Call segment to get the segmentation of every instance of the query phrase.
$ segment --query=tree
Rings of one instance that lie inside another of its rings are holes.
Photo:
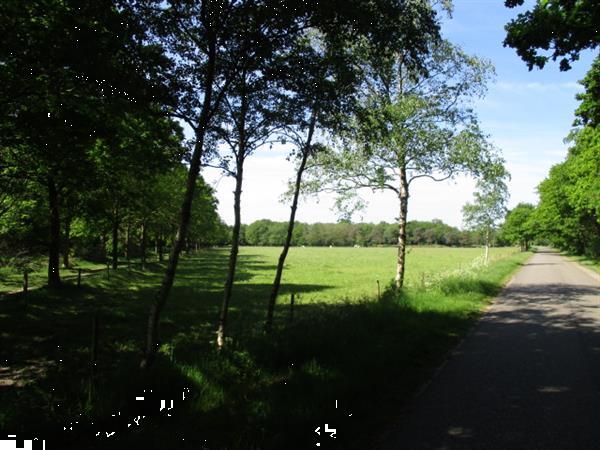
[[[535,206],[528,203],[520,203],[507,213],[505,221],[501,228],[501,235],[510,242],[519,244],[521,251],[525,251],[529,250],[531,242],[536,237],[536,226],[534,220]]]
[[[552,167],[548,176],[538,187],[540,202],[536,211],[535,217],[540,227],[540,233],[559,248],[579,254],[585,254],[597,258],[600,254],[600,133],[597,128],[586,127],[574,135],[573,144],[565,161]]]
[[[128,223],[133,219],[137,210],[143,206],[143,193],[148,191],[147,183],[155,182],[157,174],[166,172],[181,160],[185,152],[182,145],[183,133],[178,123],[163,117],[157,111],[153,114],[139,114],[135,117],[127,115],[113,125],[113,135],[98,141],[94,150],[94,157],[97,175],[94,185],[95,203],[100,199],[104,206],[105,214],[111,218],[112,250],[112,267],[115,271],[118,267],[119,245],[119,231],[123,222]],[[124,252],[127,256],[129,248],[126,244]],[[130,169],[136,167],[135,173]],[[126,238],[130,234],[126,230]]]
[[[487,266],[489,258],[489,248],[493,232],[499,222],[506,214],[506,205],[508,194],[507,188],[504,180],[508,174],[504,172],[498,175],[496,179],[487,180],[478,182],[477,186],[477,190],[474,194],[474,199],[473,203],[468,203],[463,206],[463,219],[465,223],[470,229],[481,232],[484,237],[485,253],[484,258],[484,262]]]
[[[595,0],[537,0],[533,9],[520,14],[505,27],[508,32],[503,45],[513,47],[518,54],[527,64],[530,70],[534,67],[543,68],[549,59],[555,60],[560,59],[560,70],[569,70],[572,62],[577,60],[581,51],[587,49],[595,49],[600,43],[600,35],[597,30],[600,22],[600,4]],[[505,5],[510,8],[525,4],[523,0],[506,0]],[[550,51],[547,54],[539,54],[540,50]]]
[[[293,67],[303,67],[298,77],[285,77],[282,89],[290,94],[284,99],[285,109],[294,118],[286,122],[281,133],[293,144],[292,157],[298,160],[291,196],[290,216],[269,299],[265,327],[266,332],[271,332],[275,305],[279,292],[285,263],[294,233],[295,220],[302,183],[302,179],[309,159],[323,147],[315,142],[315,134],[318,128],[324,131],[335,127],[337,117],[352,101],[357,77],[351,62],[352,53],[345,48],[323,45],[322,37],[315,33],[299,40],[291,52],[285,57],[283,70],[287,73],[293,72]]]
[[[269,56],[282,50],[281,42],[292,42],[308,29],[316,29],[335,40],[342,33],[358,38],[365,35],[379,38],[383,42],[405,41],[410,44],[408,56],[418,59],[424,48],[418,37],[439,32],[433,8],[426,2],[413,0],[407,2],[351,0],[342,2],[338,0],[314,3],[292,0],[275,2],[255,0],[244,2],[218,0],[194,1],[172,0],[144,2],[139,7],[153,25],[158,43],[164,44],[172,58],[173,69],[169,74],[175,88],[180,88],[179,104],[171,113],[183,120],[193,129],[195,134],[186,191],[182,204],[179,226],[162,283],[151,309],[148,320],[145,356],[141,364],[144,368],[153,362],[157,348],[157,329],[160,315],[172,286],[180,254],[187,232],[195,182],[205,150],[206,134],[226,92],[240,76],[246,62]],[[417,27],[419,32],[414,35],[404,35],[403,30]]]
[[[594,61],[589,71],[581,82],[585,90],[583,93],[576,94],[576,98],[581,102],[576,111],[577,118],[575,122],[575,126],[586,126],[595,127],[600,124],[600,55]]]
[[[214,129],[215,137],[224,144],[227,150],[221,148],[218,155],[219,167],[228,175],[235,179],[234,200],[234,221],[232,229],[231,244],[227,275],[219,318],[219,324],[217,332],[217,347],[223,347],[226,332],[229,306],[233,290],[239,249],[241,220],[241,203],[245,161],[257,150],[269,141],[285,119],[284,113],[281,108],[276,87],[277,78],[281,77],[281,73],[268,70],[273,63],[272,55],[265,54],[258,58],[244,58],[240,63],[241,71],[239,76],[225,93],[223,107],[218,116],[219,124]],[[255,32],[254,25],[256,18],[250,18],[247,23],[249,29],[241,32],[250,40]],[[285,51],[288,45],[281,39],[271,43],[280,51]],[[259,9],[252,13],[260,13]]]
[[[185,244],[190,223],[193,202],[202,160],[206,150],[205,145],[208,130],[229,86],[238,75],[237,62],[241,57],[252,58],[261,56],[245,45],[239,45],[237,31],[240,22],[245,18],[245,7],[232,2],[220,1],[183,1],[173,0],[165,2],[143,2],[138,5],[138,12],[151,27],[155,37],[154,44],[165,47],[171,56],[171,69],[163,74],[177,91],[178,103],[169,113],[183,121],[193,130],[192,149],[184,193],[182,197],[176,233],[163,279],[149,312],[146,337],[145,353],[140,367],[147,367],[153,363],[158,346],[158,326],[161,312],[166,303],[173,284],[181,252]]]
[[[597,159],[598,149],[598,135],[596,129],[600,119],[600,59],[598,56],[581,84],[585,87],[585,92],[576,96],[582,102],[576,112],[575,126],[584,127],[572,134],[571,139],[575,144],[570,150],[566,161],[552,168],[547,179],[539,185],[540,203],[534,215],[540,227],[540,232],[554,244],[565,250],[592,255],[600,255],[600,224],[596,205],[600,204],[598,181],[600,173]],[[569,70],[572,62],[576,61],[583,50],[597,48],[600,43],[598,28],[600,21],[600,3],[594,0],[538,0],[533,9],[520,15],[506,26],[507,34],[505,45],[515,48],[530,70],[534,67],[543,68],[547,61],[560,59],[560,70]],[[524,0],[506,0],[506,6],[513,7],[524,4]],[[540,50],[547,51],[540,55]]]
[[[9,170],[21,177],[36,182],[46,193],[50,227],[48,241],[48,284],[52,287],[60,286],[61,216],[60,212],[62,192],[82,184],[93,170],[90,152],[97,138],[111,133],[105,125],[126,111],[140,111],[156,101],[167,98],[162,85],[153,75],[163,62],[159,48],[149,48],[140,43],[146,31],[125,6],[119,7],[111,0],[83,3],[73,0],[37,0],[26,3],[12,0],[4,3],[0,24],[0,33],[5,37],[0,52],[0,147],[10,162]],[[1,176],[5,175],[7,167],[3,167]]]
[[[350,40],[348,36],[340,35],[329,41],[326,37],[314,32],[300,41],[285,63],[304,68],[299,77],[289,77],[283,87],[285,91],[293,93],[293,99],[287,103],[296,114],[296,122],[285,128],[286,135],[294,145],[293,155],[297,160],[296,176],[291,189],[291,205],[286,237],[278,262],[268,304],[265,328],[267,332],[271,331],[275,306],[280,287],[283,270],[293,235],[296,214],[304,176],[309,159],[317,154],[324,147],[315,142],[316,130],[322,133],[333,132],[340,127],[340,118],[343,113],[348,113],[356,101],[362,73],[358,60],[381,57],[391,54],[403,48],[406,40],[412,40],[411,44],[422,52],[406,52],[406,62],[409,67],[420,68],[423,56],[428,52],[428,43],[439,41],[439,33],[437,27],[432,27],[429,31],[424,28],[414,30],[415,22],[405,22],[408,17],[421,18],[420,23],[430,23],[434,15],[429,2],[423,2],[421,10],[414,9],[414,4],[401,5],[404,27],[394,30],[398,37],[397,41],[390,41],[388,36],[384,37],[371,35],[372,24],[366,29],[355,28],[363,37],[363,41]],[[377,18],[376,24],[382,19]]]
[[[492,73],[492,66],[487,62],[468,55],[447,42],[431,44],[431,55],[424,61],[425,73],[406,64],[403,51],[383,58],[364,68],[368,75],[364,84],[364,97],[360,102],[355,113],[349,118],[348,132],[341,134],[335,142],[331,151],[322,154],[312,174],[312,192],[330,188],[340,195],[340,203],[345,206],[345,200],[355,201],[358,189],[390,190],[397,196],[399,203],[397,241],[398,251],[395,283],[397,288],[402,288],[405,269],[406,232],[409,192],[411,182],[424,177],[439,181],[451,178],[460,173],[468,173],[477,176],[487,176],[501,169],[502,162],[479,128],[471,104],[473,98],[483,95],[487,81]],[[351,202],[347,210],[351,213],[357,204]]]

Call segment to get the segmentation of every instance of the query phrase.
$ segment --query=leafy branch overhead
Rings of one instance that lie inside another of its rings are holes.
[[[600,43],[599,25],[600,21],[600,3],[596,0],[537,0],[533,8],[520,14],[505,26],[507,34],[503,45],[513,47],[518,54],[527,64],[530,70],[534,67],[543,68],[549,60],[560,61],[560,70],[570,70],[572,62],[577,61],[581,52],[587,49],[596,49]],[[510,8],[522,6],[525,0],[506,0],[505,5]]]

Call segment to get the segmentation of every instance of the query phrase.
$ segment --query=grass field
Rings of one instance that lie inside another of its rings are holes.
[[[338,428],[337,448],[368,448],[373,436],[389,422],[402,403],[428,376],[446,352],[465,334],[488,300],[527,256],[510,249],[493,249],[493,261],[488,267],[471,270],[472,261],[483,253],[480,249],[413,248],[408,255],[407,280],[409,287],[399,296],[386,293],[381,301],[376,301],[376,279],[385,284],[394,274],[395,249],[292,248],[282,291],[282,304],[292,291],[300,295],[293,324],[288,322],[288,304],[278,306],[274,335],[264,336],[261,329],[278,249],[246,248],[241,251],[238,279],[230,318],[232,338],[224,352],[215,352],[213,342],[228,253],[223,249],[206,250],[184,259],[162,321],[160,358],[150,373],[137,370],[148,307],[160,278],[162,266],[157,264],[144,272],[134,268],[87,277],[81,290],[68,285],[60,291],[36,290],[24,295],[12,295],[0,300],[0,359],[6,367],[0,373],[0,428],[18,432],[33,430],[60,443],[60,448],[261,449],[300,449],[315,447],[315,426],[334,423]],[[134,397],[150,387],[163,398],[180,398],[183,387],[191,390],[169,418],[157,408],[144,411],[145,425],[128,428],[112,417],[118,410],[124,418],[142,414]],[[92,378],[89,361],[92,316],[99,318],[97,367]],[[117,430],[118,439],[96,440],[95,432]],[[63,431],[75,418],[79,420],[72,433]]]
[[[395,275],[396,248],[339,248],[317,247],[306,248],[296,247],[290,250],[282,283],[290,286],[289,291],[296,289],[304,301],[336,301],[344,299],[353,299],[377,295],[377,279],[383,289]],[[483,257],[483,250],[478,248],[409,247],[407,254],[408,267],[405,283],[409,286],[420,286],[423,282],[427,284],[454,271],[468,268]],[[240,251],[240,268],[237,279],[241,286],[252,285],[257,286],[272,284],[276,262],[281,250],[277,247],[242,247]],[[193,279],[192,269],[197,266],[198,281],[204,286],[220,289],[224,282],[226,263],[224,259],[227,249],[205,249],[198,258],[184,261],[183,268],[186,277],[182,284],[186,284]],[[20,290],[24,275],[9,268],[2,268],[0,272],[0,293]],[[74,280],[77,274],[77,268],[81,267],[84,274],[101,269],[105,266],[75,259],[73,268],[62,272],[67,279]],[[46,271],[44,265],[45,261],[40,261],[37,270],[29,275],[30,287],[41,287],[45,283]],[[492,248],[490,254],[491,261],[515,252],[516,248]],[[207,278],[202,272],[207,270],[211,273]],[[217,279],[216,271],[222,274],[222,279]],[[264,296],[268,295],[269,290],[265,285]]]
[[[380,281],[382,289],[391,282],[395,274],[397,249],[393,248],[292,248],[286,262],[286,270],[283,277],[283,283],[289,286],[296,286],[305,301],[338,301],[342,299],[354,300],[366,297],[374,297],[377,293],[377,280]],[[416,287],[457,271],[467,269],[481,260],[483,256],[483,249],[477,248],[413,247],[408,247],[407,262],[406,285]],[[273,266],[273,270],[254,272],[252,278],[243,282],[251,284],[272,283],[274,266],[281,250],[277,248],[268,247],[254,248],[242,248],[241,257],[255,260]],[[502,258],[519,250],[512,248],[492,248],[490,255],[491,260]],[[314,289],[303,290],[302,286],[310,286],[314,284]]]

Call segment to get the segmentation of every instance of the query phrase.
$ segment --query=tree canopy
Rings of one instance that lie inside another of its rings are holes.
[[[536,212],[536,219],[539,224],[541,234],[554,244],[563,249],[596,257],[600,256],[600,129],[587,127],[576,134],[573,144],[565,161],[552,167],[548,177],[539,185],[540,203]]]
[[[533,240],[537,235],[537,226],[534,219],[535,209],[534,205],[527,203],[520,203],[508,212],[500,231],[502,238],[513,244],[518,244],[524,252],[528,250]]]
[[[507,35],[503,45],[513,47],[531,70],[534,67],[543,68],[550,59],[560,61],[560,70],[567,70],[571,68],[571,63],[579,59],[580,52],[586,49],[596,49],[600,43],[600,34],[597,27],[600,22],[600,4],[595,0],[536,0],[535,4],[532,9],[520,14],[513,20],[506,25]],[[512,8],[523,5],[525,0],[505,0],[505,6]]]

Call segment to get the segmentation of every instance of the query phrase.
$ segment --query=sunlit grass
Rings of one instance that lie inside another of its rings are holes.
[[[23,271],[10,266],[0,267],[0,293],[13,292],[21,290],[23,286],[24,276]],[[61,268],[61,275],[64,279],[73,281],[77,278],[79,269],[81,269],[83,277],[86,277],[89,272],[96,271],[106,267],[105,265],[75,258],[71,260],[71,268]],[[41,257],[37,257],[32,261],[30,270],[28,274],[28,283],[29,289],[33,289],[41,287],[45,285],[47,281],[47,259]]]
[[[39,290],[3,299],[0,303],[0,325],[3,341],[0,357],[19,367],[44,358],[51,363],[47,378],[20,391],[5,391],[0,410],[0,426],[28,432],[58,425],[80,413],[95,423],[110,421],[115,410],[133,411],[136,406],[133,393],[149,385],[166,398],[173,398],[184,385],[191,390],[189,401],[182,403],[173,420],[167,421],[155,412],[148,412],[149,424],[142,432],[124,433],[110,448],[146,448],[159,442],[162,449],[183,448],[174,436],[185,435],[187,448],[236,449],[311,449],[315,423],[336,423],[339,427],[339,448],[369,448],[369,439],[428,376],[446,352],[466,333],[492,296],[498,293],[504,281],[528,255],[509,249],[493,249],[494,262],[471,271],[472,262],[483,254],[482,249],[412,248],[408,255],[407,287],[399,297],[383,289],[394,273],[395,249],[298,248],[292,249],[284,281],[273,336],[261,333],[267,300],[279,248],[243,248],[240,255],[239,274],[232,302],[229,345],[220,353],[214,349],[214,338],[227,262],[227,249],[208,249],[183,259],[176,282],[160,323],[160,356],[154,370],[143,374],[138,368],[148,310],[165,266],[156,263],[143,272],[139,267],[86,277],[81,290],[70,284],[60,291]],[[88,392],[90,330],[94,314],[99,322],[98,370],[93,395]],[[287,299],[292,292],[300,295],[292,324],[289,320]],[[71,443],[76,448],[94,448],[93,434],[83,434],[83,441]],[[376,279],[382,281],[382,300],[377,302]],[[423,285],[421,271],[434,281]],[[64,407],[48,407],[58,399]]]

